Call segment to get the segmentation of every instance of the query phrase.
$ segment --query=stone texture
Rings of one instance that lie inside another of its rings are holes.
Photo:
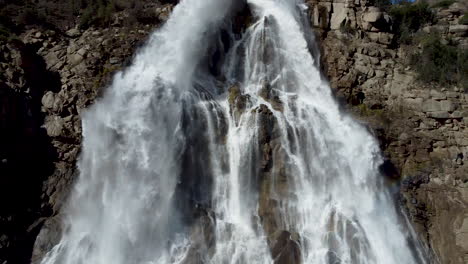
[[[391,23],[386,14],[366,1],[356,1],[353,5],[345,4],[346,12],[339,10],[336,16],[343,21],[354,21],[352,34],[343,34],[343,29],[316,24],[325,15],[333,18],[334,9],[328,9],[329,13],[316,12],[317,7],[331,2],[332,6],[343,1],[331,1],[309,0],[311,18],[322,49],[322,68],[337,96],[357,118],[368,124],[380,141],[384,156],[393,164],[402,183],[401,194],[401,201],[421,238],[427,245],[429,251],[442,263],[460,264],[468,262],[468,251],[466,247],[466,239],[468,211],[467,193],[468,157],[467,141],[468,137],[466,111],[468,104],[467,95],[457,87],[442,87],[435,85],[426,85],[419,82],[414,71],[406,66],[409,55],[404,48],[393,45],[394,40],[390,30]],[[466,47],[466,26],[458,25],[458,19],[468,8],[458,3],[452,5],[447,9],[436,9],[438,23],[424,28],[425,32],[440,32],[444,38],[452,38],[461,47]],[[344,13],[348,14],[344,19],[340,16]]]
[[[108,84],[114,72],[120,69],[133,54],[135,50],[146,38],[153,27],[145,24],[137,24],[131,27],[121,25],[81,30],[74,27],[67,29],[46,29],[32,25],[25,28],[13,43],[0,38],[0,263],[5,264],[16,263],[20,264],[33,262],[38,263],[43,256],[56,242],[59,235],[60,210],[67,197],[71,184],[75,178],[76,162],[80,150],[81,140],[81,126],[80,113],[93,102],[100,92],[100,89]],[[154,8],[159,7],[161,16],[166,15],[172,10],[172,5],[155,2],[148,4]],[[115,15],[124,18],[126,10]],[[112,57],[112,65],[108,60]]]

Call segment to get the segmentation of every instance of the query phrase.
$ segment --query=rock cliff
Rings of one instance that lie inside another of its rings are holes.
[[[395,196],[406,210],[418,233],[441,263],[468,263],[468,96],[465,88],[455,85],[428,84],[421,81],[413,65],[408,62],[413,51],[421,46],[400,44],[397,39],[392,18],[383,8],[376,7],[373,1],[359,0],[307,0],[311,20],[321,51],[321,65],[323,72],[343,106],[371,129],[379,139],[386,159],[381,171],[394,180]],[[153,21],[128,25],[126,22],[132,14],[125,9],[115,13],[107,26],[81,29],[75,20],[68,26],[48,28],[31,25],[20,31],[17,38],[10,40],[0,39],[0,194],[0,263],[24,263],[35,262],[56,243],[59,236],[60,209],[75,177],[75,164],[80,151],[81,133],[80,113],[96,99],[109,81],[114,71],[124,68],[130,61],[131,57],[153,29],[166,20],[176,1],[159,1],[144,7],[152,13]],[[456,2],[447,7],[433,9],[438,19],[421,28],[420,32],[439,32],[444,40],[451,41],[465,51],[468,46],[468,26],[458,23],[467,10],[467,6]],[[293,241],[294,235],[278,231],[274,222],[264,222],[274,255],[284,263],[294,262],[300,252]],[[260,118],[264,120],[260,138],[264,160],[260,162],[265,179],[270,173],[284,176],[281,170],[271,171],[271,154],[274,149],[274,122],[270,122],[268,109],[257,110]],[[245,100],[232,87],[232,111],[241,111]],[[267,221],[275,209],[268,199],[259,201],[266,204],[259,213]],[[266,84],[264,96],[280,109],[282,104],[275,102]],[[269,189],[267,180],[260,183],[264,191]]]
[[[80,151],[81,135],[81,126],[80,113],[97,98],[102,90],[111,80],[112,73],[128,65],[132,56],[144,42],[151,31],[167,19],[175,1],[149,3],[144,6],[146,12],[151,13],[152,21],[147,23],[136,22],[131,24],[126,23],[132,13],[126,9],[114,13],[108,26],[80,29],[78,22],[71,21],[71,28],[57,22],[58,26],[28,25],[17,32],[17,36],[6,39],[0,39],[0,170],[0,263],[30,263],[40,257],[54,245],[60,236],[60,209],[66,199],[75,176],[76,169],[75,165]],[[33,253],[34,242],[36,246]]]
[[[350,1],[346,0],[318,1],[308,1],[314,28],[320,41],[322,52],[322,68],[337,96],[356,117],[366,123],[380,140],[381,147],[387,160],[381,169],[389,176],[401,181],[399,199],[406,207],[411,219],[419,233],[441,263],[466,263],[468,259],[468,167],[467,163],[468,139],[468,96],[466,88],[455,85],[428,84],[418,79],[418,73],[408,61],[414,50],[421,49],[420,45],[405,45],[397,43],[392,17],[369,1]],[[433,8],[437,21],[423,26],[419,33],[439,32],[441,38],[454,41],[459,48],[466,51],[468,44],[468,25],[459,24],[460,19],[467,11],[467,6],[460,1],[443,8]],[[467,75],[466,69],[462,74]]]

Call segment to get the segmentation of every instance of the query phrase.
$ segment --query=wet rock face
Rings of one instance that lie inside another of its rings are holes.
[[[418,81],[416,73],[406,63],[409,55],[406,49],[396,46],[392,30],[392,21],[385,12],[373,6],[371,1],[323,1],[311,0],[307,2],[311,16],[311,22],[319,39],[322,52],[322,68],[339,100],[360,120],[368,124],[379,140],[386,160],[380,170],[394,181],[401,182],[400,199],[416,229],[440,263],[466,263],[468,259],[467,235],[465,222],[468,217],[468,164],[468,141],[467,122],[468,96],[460,87],[425,85]],[[466,6],[456,3],[445,9],[435,9],[438,23],[422,28],[424,32],[442,31],[442,37],[455,40],[459,47],[466,47],[468,40],[464,34],[468,32],[457,24],[461,14],[466,13]]]
[[[280,207],[283,199],[287,199],[289,194],[288,169],[286,164],[287,156],[282,150],[280,141],[278,137],[278,125],[275,117],[270,109],[266,105],[262,104],[254,111],[259,124],[258,131],[258,140],[260,155],[260,171],[259,200],[258,213],[263,229],[267,236],[267,240],[275,263],[280,264],[286,263],[295,264],[301,263],[300,238],[298,234],[291,230],[285,230],[286,228],[280,220],[284,218],[283,211]],[[265,99],[270,102],[273,108],[276,106],[282,106],[278,98],[274,97],[264,96]],[[265,85],[261,93],[268,94],[272,93],[270,85]]]
[[[243,113],[247,108],[248,104],[250,104],[249,97],[249,95],[245,95],[241,93],[240,87],[238,85],[234,85],[229,88],[228,95],[228,100],[230,107],[231,114],[234,118],[237,124],[240,120],[240,118]]]
[[[185,264],[201,264],[206,263],[206,256],[210,256],[214,253],[215,239],[215,227],[216,223],[214,213],[201,209],[196,212],[193,219],[196,219],[192,225],[190,237],[192,244],[186,257],[182,263]]]
[[[274,237],[272,242],[270,242],[272,245],[272,256],[276,264],[297,264],[301,263],[301,258],[300,245],[298,241],[299,238],[297,234],[293,234],[287,231],[278,231],[272,236]]]

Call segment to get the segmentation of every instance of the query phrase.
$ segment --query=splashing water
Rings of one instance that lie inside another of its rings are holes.
[[[61,240],[43,260],[44,264],[113,263],[117,264],[138,263],[227,263],[376,263],[380,264],[427,263],[410,227],[402,221],[378,170],[381,160],[377,142],[362,126],[340,111],[327,83],[322,79],[311,51],[313,40],[304,21],[303,4],[300,0],[247,0],[255,19],[241,32],[233,33],[230,20],[241,4],[231,0],[185,0],[176,6],[170,19],[162,29],[154,33],[126,71],[117,74],[103,97],[83,117],[83,150],[79,164],[80,176],[65,210],[64,233]]]

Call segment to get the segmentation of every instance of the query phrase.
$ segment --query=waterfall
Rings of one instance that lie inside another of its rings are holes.
[[[247,0],[247,8],[241,0],[181,0],[164,26],[153,34],[128,68],[116,75],[102,97],[83,116],[83,148],[78,165],[80,174],[64,212],[63,234],[61,240],[43,259],[43,264],[150,264],[172,264],[211,263],[215,264],[278,263],[323,263],[384,264],[427,263],[426,258],[410,226],[404,221],[378,169],[382,161],[378,144],[366,128],[341,111],[334,99],[330,88],[319,72],[313,37],[305,18],[305,5],[300,0]]]

